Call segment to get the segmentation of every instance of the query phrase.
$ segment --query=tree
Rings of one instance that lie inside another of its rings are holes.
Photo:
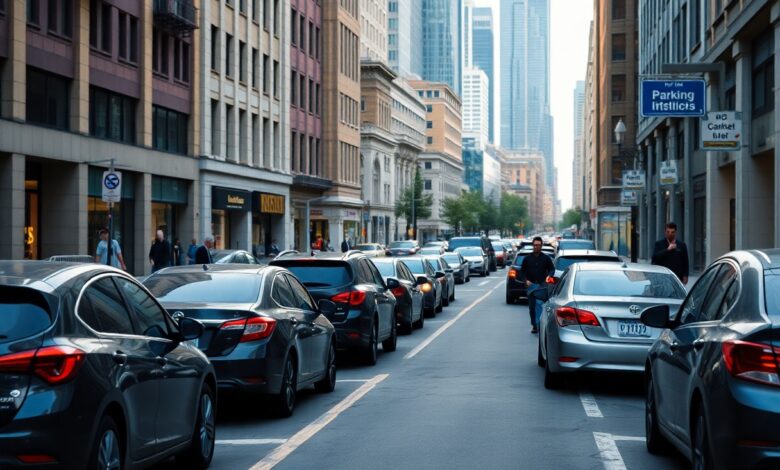
[[[405,217],[407,221],[406,233],[408,234],[410,225],[414,227],[414,236],[411,238],[416,238],[417,232],[417,219],[428,219],[432,213],[431,209],[433,204],[433,194],[423,194],[424,184],[419,169],[417,169],[415,175],[413,184],[408,187],[404,190],[396,201],[395,211],[396,217]]]
[[[517,235],[523,232],[523,227],[530,227],[528,215],[527,200],[515,194],[507,193],[503,193],[500,205],[499,228],[503,231],[509,233],[513,236]]]
[[[575,207],[568,210],[563,214],[561,223],[559,224],[559,228],[562,229],[568,228],[574,225],[578,228],[581,222],[581,211],[579,207]]]

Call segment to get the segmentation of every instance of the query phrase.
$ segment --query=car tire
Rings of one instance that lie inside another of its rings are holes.
[[[513,297],[508,292],[506,295],[506,304],[512,305],[515,301]]]
[[[418,329],[422,329],[424,327],[424,323],[426,314],[424,306],[421,303],[421,306],[420,319],[413,323],[414,328]]]
[[[709,447],[709,435],[707,421],[702,404],[698,404],[692,427],[691,446],[692,468],[695,470],[708,470],[713,469],[711,453]]]
[[[282,380],[279,393],[274,398],[274,409],[278,417],[286,418],[292,416],[294,409],[297,396],[297,372],[293,360],[292,354],[289,354],[284,366]]]
[[[649,453],[657,455],[667,453],[669,443],[662,435],[658,424],[654,390],[654,381],[651,375],[648,374],[648,378],[646,386],[645,426],[646,436],[646,446]]]
[[[444,302],[442,297],[440,295],[439,302],[439,303],[435,310],[436,313],[439,313],[443,311]]]
[[[394,352],[397,347],[397,330],[395,321],[393,321],[391,327],[391,332],[390,336],[382,342],[382,347],[384,352]]]
[[[178,464],[179,463],[181,468],[200,470],[206,469],[210,464],[214,454],[216,438],[216,405],[214,397],[214,393],[209,385],[204,383],[200,394],[198,406],[198,413],[191,443],[188,449],[175,457]]]
[[[542,354],[541,349],[541,341],[537,342],[538,355],[537,359],[537,363],[540,368],[545,368],[546,366],[546,362]]]
[[[446,294],[442,293],[442,305],[445,306],[449,306],[450,301],[449,290],[449,285],[447,288],[447,292]]]
[[[98,427],[98,431],[95,435],[95,441],[93,442],[89,468],[94,470],[103,469],[121,469],[125,468],[124,455],[124,451],[118,427],[110,416],[107,415],[102,418]]]
[[[561,389],[563,386],[563,378],[561,373],[555,373],[550,370],[549,351],[548,352],[548,359],[545,363],[544,388],[551,390]]]
[[[362,351],[362,361],[365,365],[372,366],[376,365],[378,356],[378,334],[377,329],[376,320],[375,320],[371,330],[371,336],[369,340],[369,344]]]
[[[449,302],[454,302],[455,300],[455,289],[453,288],[452,294],[449,299]]]
[[[334,391],[336,383],[337,368],[336,365],[336,352],[333,340],[331,340],[326,367],[327,367],[326,374],[322,379],[314,384],[315,391],[319,393],[330,393]]]

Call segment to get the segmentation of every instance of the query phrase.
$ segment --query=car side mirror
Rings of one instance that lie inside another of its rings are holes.
[[[446,277],[446,273],[442,271],[436,271],[435,276],[438,280],[439,279]]]
[[[318,301],[318,308],[320,312],[324,315],[330,315],[334,314],[337,310],[337,306],[334,302],[327,299],[322,299]]]
[[[178,325],[181,339],[184,341],[194,340],[202,336],[204,330],[204,326],[200,321],[186,317],[179,318]]]
[[[640,319],[642,323],[648,326],[656,328],[666,328],[670,327],[672,323],[669,318],[670,312],[668,305],[657,305],[645,309],[640,315]]]
[[[420,286],[428,283],[429,281],[427,277],[425,276],[419,276],[416,278],[416,282],[418,286]]]
[[[386,280],[386,285],[388,289],[394,289],[400,287],[401,285],[398,279],[390,277]]]

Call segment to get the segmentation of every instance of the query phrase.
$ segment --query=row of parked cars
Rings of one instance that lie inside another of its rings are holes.
[[[576,253],[576,260],[567,261],[575,252],[559,247],[555,263],[557,272],[540,320],[537,361],[544,370],[544,384],[548,389],[566,386],[566,376],[579,371],[605,371],[643,374],[646,394],[645,418],[646,444],[650,453],[662,453],[676,447],[698,469],[725,468],[780,468],[780,435],[777,425],[780,419],[780,249],[732,252],[719,258],[708,267],[688,292],[674,274],[664,267],[627,263],[619,259],[603,260],[604,252]]]

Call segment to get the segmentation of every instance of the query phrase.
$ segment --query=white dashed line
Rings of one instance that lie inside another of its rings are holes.
[[[579,396],[583,407],[588,417],[593,418],[603,418],[603,415],[599,408],[597,403],[593,395],[589,393],[585,392],[581,392]]]
[[[479,285],[479,286],[483,286],[489,283],[491,281],[489,280],[486,280],[482,281]]]
[[[371,379],[340,379],[335,382],[339,383],[364,383],[369,381]]]
[[[601,459],[604,466],[605,470],[626,470],[626,466],[618,449],[617,445],[617,441],[629,441],[644,442],[645,438],[641,437],[625,436],[616,436],[611,434],[594,432],[593,435],[600,454]]]
[[[216,440],[216,445],[259,445],[282,444],[286,442],[286,439],[234,439],[232,440]]]

